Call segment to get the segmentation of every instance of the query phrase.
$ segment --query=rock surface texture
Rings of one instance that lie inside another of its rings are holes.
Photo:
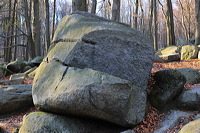
[[[165,70],[159,71],[155,73],[154,79],[155,81],[155,85],[154,85],[152,90],[150,94],[150,101],[153,106],[160,109],[163,107],[178,95],[180,94],[183,89],[186,82],[186,80],[185,76],[180,73],[179,71],[171,69],[167,69]]]
[[[181,60],[186,60],[193,59],[197,58],[198,54],[198,50],[197,46],[193,45],[184,45],[186,46],[182,46],[181,53]]]
[[[55,44],[51,46],[51,49],[39,67],[35,76],[33,84],[33,96],[34,104],[42,110],[68,115],[71,114],[77,116],[91,117],[108,121],[120,125],[130,127],[139,123],[143,118],[145,114],[146,100],[146,90],[149,76],[152,66],[154,55],[153,49],[150,41],[141,33],[124,24],[114,22],[83,12],[77,12],[63,18],[58,26],[53,40]]]
[[[93,133],[91,132],[100,133],[118,133],[121,131],[125,130],[125,129],[119,126],[114,125],[100,121],[90,120],[82,118],[75,118],[58,115],[49,113],[41,112],[34,112],[25,117],[21,128],[20,127],[19,133]]]
[[[28,107],[33,106],[32,93],[31,85],[12,85],[8,86],[4,86],[0,87],[0,114],[9,113],[9,112],[18,110],[24,108]]]
[[[200,123],[200,119],[198,119],[196,120],[191,122],[184,126],[179,132],[180,133],[199,133],[200,131],[200,125],[199,127]]]

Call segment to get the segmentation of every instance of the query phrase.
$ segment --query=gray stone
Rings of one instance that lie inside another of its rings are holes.
[[[125,130],[125,129],[119,126],[113,125],[109,123],[105,122],[92,120],[83,118],[79,118],[67,116],[63,116],[49,113],[41,112],[34,112],[25,117],[22,125],[19,131],[19,133],[94,133],[92,132],[99,133],[118,133],[121,131]]]
[[[78,12],[77,13],[64,17],[60,22],[54,36],[53,42],[57,44],[54,47],[49,53],[46,60],[50,61],[54,59],[58,60],[69,66],[79,68],[90,68],[98,71],[105,72],[120,78],[129,80],[133,82],[139,86],[140,85],[144,86],[148,81],[149,74],[151,70],[154,56],[152,55],[154,54],[153,49],[151,45],[151,41],[145,37],[142,33],[138,31],[133,29],[127,25],[118,23],[95,16],[88,13]]]
[[[200,114],[197,114],[194,119],[195,120],[200,119]]]
[[[197,70],[190,68],[180,68],[182,69],[177,69],[178,71],[186,77],[186,83],[190,83],[195,84],[200,83],[200,72]]]
[[[0,80],[0,84],[3,85],[13,85],[22,84],[22,79],[16,79],[14,80]]]
[[[186,82],[185,76],[181,74],[181,73],[176,70],[171,69],[167,69],[165,70],[159,71],[155,73],[154,79],[155,81],[155,85],[154,85],[152,90],[150,94],[150,101],[153,106],[159,109],[161,109],[162,108],[179,94],[181,93],[182,89],[183,89]]]
[[[135,131],[130,129],[131,130],[127,130],[119,133],[135,133]]]
[[[14,73],[17,73],[21,71],[21,69],[22,71],[24,67],[27,66],[26,62],[22,60],[18,60],[14,61],[10,63],[6,66],[6,68]]]
[[[40,110],[49,111],[57,113],[69,115],[69,114],[87,117],[91,117],[100,119],[104,120],[121,125],[125,126],[130,127],[139,123],[143,118],[145,114],[146,100],[146,93],[143,89],[136,86],[127,80],[123,79],[101,72],[89,69],[88,68],[82,69],[71,67],[64,66],[61,62],[56,61],[48,63],[43,62],[39,67],[34,79],[33,86],[33,99],[35,106],[40,108]]]
[[[28,107],[33,106],[32,98],[32,94],[31,85],[13,85],[9,86],[4,86],[0,87],[0,114],[7,113],[12,112],[10,111],[15,111],[20,109]]]
[[[27,71],[31,69],[32,67],[28,65],[29,66],[25,66],[22,70],[21,73],[22,71],[22,73]]]
[[[180,133],[199,133],[200,131],[200,125],[199,127],[200,123],[200,119],[198,119],[196,120],[191,122],[185,125],[179,132]]]
[[[197,88],[194,88],[190,90],[183,91],[181,94],[178,98],[178,102],[177,104],[178,108],[185,110],[194,111],[200,111],[200,87],[195,87]]]
[[[186,46],[182,46],[181,53],[181,60],[186,60],[193,59],[197,58],[198,53],[198,49],[197,46],[193,45],[184,45]]]
[[[42,61],[44,57],[40,56],[35,57],[33,60],[29,61],[37,66],[39,66]]]
[[[198,53],[198,59],[200,59],[200,50]]]
[[[163,49],[160,50],[162,56],[163,55],[168,55],[179,54],[180,52],[180,48],[177,46],[170,46],[168,47],[167,47]]]
[[[160,55],[159,57],[166,62],[180,61],[180,54],[178,53],[174,54],[168,55]]]
[[[167,114],[165,115],[162,121],[162,122],[157,123],[160,125],[160,128],[153,132],[156,133],[163,133],[167,132],[168,128],[170,130],[179,124],[179,119],[184,116],[187,116],[194,115],[193,113],[189,113],[185,112],[172,110],[173,111],[171,111]]]
[[[178,37],[178,45],[190,45],[195,44],[191,42],[193,42],[191,38],[191,41],[188,41],[180,37]]]

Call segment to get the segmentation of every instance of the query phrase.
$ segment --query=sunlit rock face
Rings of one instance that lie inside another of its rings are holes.
[[[146,90],[149,76],[152,66],[154,54],[151,42],[140,32],[131,28],[127,25],[120,23],[118,23],[83,12],[77,12],[63,18],[59,24],[53,40],[54,43],[43,61],[39,67],[33,83],[33,98],[34,104],[42,110],[68,115],[88,117],[105,120],[120,125],[130,127],[141,122],[145,114],[146,100]]]

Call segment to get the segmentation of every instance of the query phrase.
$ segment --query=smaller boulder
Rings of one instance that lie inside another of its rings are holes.
[[[177,69],[177,71],[178,71],[186,77],[186,83],[190,83],[195,84],[200,83],[200,72],[197,70],[190,68],[180,68],[182,69]]]
[[[200,131],[200,125],[199,127],[200,123],[200,119],[198,119],[196,120],[191,122],[185,125],[179,132],[180,133],[199,133]]]
[[[187,90],[181,93],[182,94],[178,97],[177,108],[184,110],[191,111],[200,111],[200,87],[197,87],[190,90]]]
[[[171,55],[176,54],[180,52],[180,48],[177,46],[171,46],[167,47],[162,50],[161,51],[162,55]]]
[[[176,54],[166,55],[160,55],[159,57],[163,60],[167,62],[180,61],[180,54],[178,53],[174,53]]]
[[[0,114],[4,114],[21,109],[26,108],[32,106],[33,106],[32,93],[32,85],[12,85],[8,86],[4,86],[0,87],[0,99],[1,97],[0,104]]]
[[[39,66],[43,59],[43,57],[42,56],[39,56],[35,57],[33,60],[29,61],[35,65],[35,66]]]
[[[181,53],[181,60],[186,60],[193,59],[197,58],[198,53],[198,49],[197,46],[193,45],[184,45],[186,46],[182,46]]]
[[[155,85],[154,85],[152,90],[150,94],[150,101],[153,106],[159,109],[160,109],[163,107],[178,95],[182,90],[183,89],[186,82],[185,76],[181,74],[181,73],[176,70],[171,69],[167,69],[165,70],[159,71],[155,73],[154,79],[155,81]]]
[[[4,67],[0,65],[0,78],[4,78],[6,75],[6,73],[11,74],[13,73]]]
[[[54,114],[43,112],[34,112],[24,117],[22,126],[21,127],[19,131],[19,133],[94,133],[118,133],[125,130],[125,128],[115,125],[109,123],[96,120],[92,120],[84,118],[76,117],[65,116]]]
[[[19,72],[26,66],[27,66],[26,62],[22,60],[18,60],[14,61],[10,63],[6,66],[6,68],[14,73],[18,73]]]

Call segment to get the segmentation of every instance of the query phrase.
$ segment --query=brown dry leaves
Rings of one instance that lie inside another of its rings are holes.
[[[134,130],[135,131],[138,133],[153,133],[156,129],[160,128],[159,127],[158,123],[161,122],[164,115],[165,114],[158,114],[160,113],[156,110],[158,109],[156,109],[151,106],[149,106],[149,112],[141,123],[141,124],[135,127]]]

